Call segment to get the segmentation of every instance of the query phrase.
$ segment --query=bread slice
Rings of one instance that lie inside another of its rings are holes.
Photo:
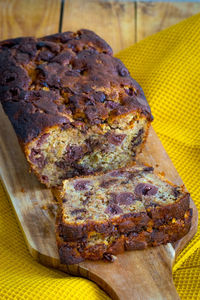
[[[148,246],[154,246],[176,241],[185,235],[189,230],[191,222],[192,211],[189,207],[190,197],[188,193],[184,191],[184,187],[176,186],[166,180],[161,176],[154,174],[152,167],[142,166],[132,166],[93,176],[86,176],[73,179],[65,180],[62,188],[56,191],[57,197],[60,204],[60,208],[57,218],[56,233],[58,246],[60,257],[62,263],[71,264],[80,262],[86,259],[96,260],[108,257],[112,254],[122,253],[125,250],[138,249],[142,249]]]
[[[77,33],[66,32],[40,38],[26,37],[8,40],[0,42],[0,99],[4,109],[12,124],[32,169],[36,174],[41,182],[50,187],[60,185],[63,179],[78,176],[125,166],[134,160],[147,136],[150,123],[152,119],[151,111],[140,86],[130,75],[127,69],[120,60],[112,56],[112,50],[106,42],[90,30],[79,30]]]

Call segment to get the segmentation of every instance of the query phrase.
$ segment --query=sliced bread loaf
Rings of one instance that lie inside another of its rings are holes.
[[[160,176],[155,175],[152,167],[140,166],[133,166],[128,168],[124,168],[103,174],[81,177],[64,181],[62,189],[57,190],[57,196],[60,203],[60,208],[57,219],[57,240],[61,261],[65,263],[76,263],[86,259],[101,259],[108,254],[116,254],[125,250],[135,249],[139,249],[175,241],[185,235],[189,231],[191,220],[191,211],[189,207],[190,198],[188,193],[184,191],[184,187],[175,186]]]

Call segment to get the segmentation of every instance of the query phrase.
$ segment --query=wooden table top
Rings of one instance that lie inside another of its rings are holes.
[[[146,2],[118,0],[27,0],[0,0],[0,40],[21,36],[41,36],[51,34],[60,31],[76,30],[81,28],[85,28],[93,30],[107,41],[112,47],[115,53],[150,35],[168,27],[188,17],[200,12],[200,2],[187,2],[183,1],[173,2]]]

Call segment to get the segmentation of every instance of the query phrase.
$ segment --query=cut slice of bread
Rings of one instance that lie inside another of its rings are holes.
[[[189,231],[191,220],[191,211],[189,207],[190,198],[183,186],[176,186],[166,180],[161,176],[154,174],[152,167],[142,166],[132,166],[105,173],[71,179],[63,181],[63,187],[55,192],[60,203],[60,208],[57,219],[57,240],[61,261],[65,263],[76,263],[85,259],[102,259],[107,254],[114,254],[122,252],[125,249],[139,249],[175,241],[183,236]]]

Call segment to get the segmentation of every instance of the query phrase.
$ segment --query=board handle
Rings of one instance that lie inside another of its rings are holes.
[[[165,299],[170,300],[175,300],[180,299],[174,285],[172,275],[172,267],[175,256],[175,250],[171,244],[166,244],[168,245],[146,249],[142,251],[135,251],[127,252],[122,255],[118,255],[118,259],[114,263],[96,262],[85,262],[80,264],[74,272],[77,276],[77,270],[80,275],[89,279],[95,282],[106,292],[110,295],[112,299],[129,300],[161,300]],[[70,273],[73,273],[73,268],[76,266],[70,266]]]

